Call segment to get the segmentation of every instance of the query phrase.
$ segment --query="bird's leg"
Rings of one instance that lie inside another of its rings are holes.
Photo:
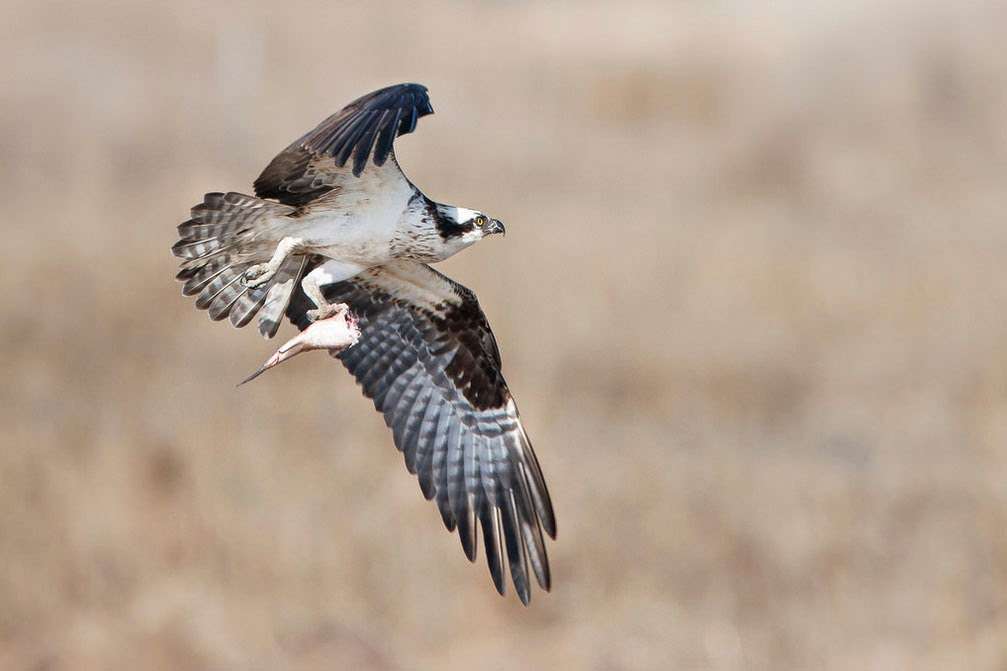
[[[302,288],[307,296],[317,307],[317,309],[310,309],[306,311],[307,318],[313,322],[326,319],[336,314],[342,309],[346,308],[346,304],[334,304],[327,301],[317,281],[317,278],[313,278],[310,272],[302,281]]]
[[[348,279],[365,269],[365,266],[334,260],[329,260],[314,269],[303,278],[301,285],[305,294],[318,308],[306,311],[307,318],[314,322],[326,319],[339,314],[348,308],[344,303],[335,304],[328,301],[325,297],[321,287],[330,284]]]
[[[243,277],[245,285],[251,288],[260,286],[271,280],[285,261],[287,257],[303,246],[304,242],[301,238],[285,237],[278,243],[273,255],[269,261],[251,266],[244,272]]]

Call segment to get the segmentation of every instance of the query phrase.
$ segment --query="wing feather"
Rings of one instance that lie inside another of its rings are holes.
[[[376,165],[380,167],[384,164],[392,150],[394,140],[397,135],[398,129],[398,125],[402,112],[400,108],[393,110],[387,110],[383,113],[382,126],[378,131],[378,140],[374,155],[374,161]]]
[[[449,428],[447,440],[447,449],[444,480],[446,488],[444,506],[450,513],[456,525],[464,518],[464,503],[466,499],[464,487],[464,467],[463,426],[461,422],[453,421]],[[466,547],[466,555],[471,553]]]
[[[480,525],[483,531],[484,545],[487,558],[487,563],[495,588],[502,596],[505,592],[505,585],[503,569],[504,562],[501,541],[501,525],[499,519],[499,507],[486,505],[481,508],[479,512]]]
[[[323,287],[327,300],[347,303],[359,321],[362,334],[359,343],[338,356],[391,427],[395,445],[403,453],[407,469],[417,475],[424,497],[435,501],[446,528],[457,531],[465,555],[474,562],[480,529],[495,589],[504,594],[505,562],[519,598],[526,604],[531,596],[531,574],[545,591],[551,587],[551,577],[543,533],[556,537],[555,519],[545,481],[501,371],[499,349],[473,293],[425,265],[402,261],[366,271],[352,279]],[[309,301],[298,291],[286,313],[301,328],[306,327]],[[379,133],[375,151],[380,151],[381,137]]]
[[[424,414],[434,391],[432,387],[422,382],[422,378],[418,378],[423,385],[411,409],[402,433],[401,441],[395,445],[402,445],[407,469],[412,475],[417,473],[417,449],[419,441],[418,437]]]
[[[407,468],[414,458],[409,455],[414,452],[415,442],[410,438],[412,429],[416,426],[418,419],[416,409],[417,405],[425,402],[422,395],[428,391],[424,384],[424,379],[420,372],[419,366],[415,365],[410,371],[411,377],[392,413],[391,428],[393,432],[393,440],[396,446],[399,446],[406,459]]]
[[[254,182],[255,194],[261,198],[273,198],[290,205],[302,206],[362,175],[370,159],[380,169],[393,154],[393,143],[396,136],[413,132],[419,118],[433,113],[427,90],[421,84],[407,83],[383,88],[359,98],[324,120],[277,155]],[[390,169],[401,172],[393,160]],[[345,167],[352,157],[352,165]]]
[[[362,129],[360,138],[357,143],[353,151],[353,173],[360,176],[366,165],[367,161],[370,156],[380,123],[383,118],[386,110],[369,112],[369,117],[366,126]]]
[[[422,493],[427,500],[432,499],[436,492],[436,487],[434,479],[433,458],[436,447],[437,429],[441,413],[450,413],[450,406],[435,395],[431,400],[422,421],[417,446],[417,472]]]
[[[447,458],[450,447],[451,430],[456,424],[452,407],[447,404],[440,416],[433,447],[432,476],[438,508],[445,526],[449,531],[453,531],[455,527],[453,514],[448,501],[448,479]]]
[[[522,603],[527,604],[530,600],[530,591],[528,562],[524,545],[524,538],[520,526],[520,521],[513,490],[509,490],[506,495],[504,505],[501,510],[504,530],[507,559],[515,589]]]

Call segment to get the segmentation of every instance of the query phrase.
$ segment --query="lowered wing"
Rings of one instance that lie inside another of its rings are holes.
[[[490,574],[499,593],[504,594],[505,561],[522,603],[530,600],[530,572],[545,591],[552,583],[542,530],[554,539],[556,532],[554,513],[543,475],[501,372],[501,362],[495,339],[473,293],[426,265],[402,261],[366,271],[355,277],[323,288],[328,301],[347,303],[359,321],[361,336],[357,345],[337,355],[383,414],[409,471],[417,475],[425,498],[435,499],[446,528],[457,530],[466,556],[474,562],[481,528]],[[304,312],[312,306],[303,293],[297,292],[286,313],[301,330],[309,325]]]

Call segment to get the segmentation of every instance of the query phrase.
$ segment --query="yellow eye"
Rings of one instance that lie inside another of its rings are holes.
[[[483,227],[485,225],[486,221],[486,217],[485,217],[481,215],[475,218],[474,221],[475,226],[479,227]]]

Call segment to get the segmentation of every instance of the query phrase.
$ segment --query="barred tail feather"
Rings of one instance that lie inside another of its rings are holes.
[[[260,334],[267,338],[271,338],[277,331],[281,324],[297,282],[303,277],[308,261],[308,256],[289,259],[275,276],[263,300],[260,304],[258,326]]]
[[[267,261],[274,251],[276,242],[267,234],[272,218],[290,214],[294,209],[288,206],[242,194],[232,192],[206,194],[203,202],[192,208],[191,219],[179,225],[178,230],[180,238],[171,251],[183,261],[176,278],[183,283],[183,295],[196,297],[196,308],[208,311],[209,316],[216,321],[228,317],[234,327],[244,327],[261,309],[259,330],[266,338],[274,335],[279,325],[282,314],[305,265],[304,257],[290,257],[269,282],[254,288],[247,287],[243,280],[243,273],[254,264]]]

